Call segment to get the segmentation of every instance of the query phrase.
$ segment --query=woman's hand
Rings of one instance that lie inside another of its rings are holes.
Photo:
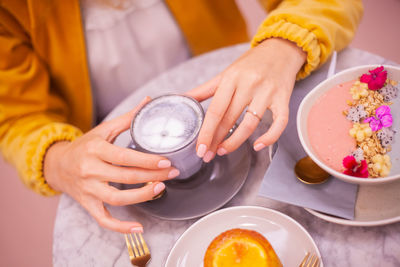
[[[142,153],[131,149],[118,147],[110,143],[121,133],[128,129],[134,115],[150,98],[146,98],[137,108],[113,120],[102,123],[73,142],[59,142],[50,147],[45,157],[44,170],[45,178],[50,186],[56,190],[67,193],[84,207],[97,221],[100,225],[108,229],[124,233],[133,232],[142,232],[143,228],[138,222],[121,221],[112,217],[103,203],[119,206],[132,204],[150,200],[166,187],[161,181],[179,176],[179,171],[171,166],[171,162],[164,157]],[[119,190],[109,184],[109,182],[128,184],[145,183],[151,181],[158,181],[138,189]]]
[[[306,53],[294,43],[280,38],[272,38],[264,41],[256,47],[249,50],[225,70],[210,81],[186,93],[200,102],[214,95],[206,114],[203,125],[200,131],[197,143],[197,155],[207,162],[214,158],[215,154],[222,155],[232,152],[236,149],[254,132],[266,109],[271,109],[273,116],[273,122],[268,131],[257,139],[253,145],[254,149],[258,151],[276,141],[282,133],[287,125],[289,112],[289,102],[297,74],[306,60]],[[228,139],[223,140],[247,106],[248,108],[243,120],[235,131]]]

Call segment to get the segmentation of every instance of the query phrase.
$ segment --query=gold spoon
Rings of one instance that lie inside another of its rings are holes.
[[[320,184],[326,181],[327,181],[330,176],[331,175],[317,165],[309,156],[306,156],[298,161],[295,166],[294,171],[296,175],[297,178],[302,182],[308,184]]]

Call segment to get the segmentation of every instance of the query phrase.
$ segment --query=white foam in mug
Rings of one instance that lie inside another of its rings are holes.
[[[145,105],[136,115],[132,121],[131,126],[131,134],[132,140],[136,149],[143,152],[157,154],[167,157],[175,168],[179,169],[180,174],[176,179],[186,179],[199,171],[202,165],[202,159],[196,155],[196,143],[197,137],[204,119],[204,111],[201,105],[194,99],[187,96],[172,94],[156,97]]]

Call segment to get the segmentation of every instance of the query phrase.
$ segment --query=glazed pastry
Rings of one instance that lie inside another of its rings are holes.
[[[256,231],[236,228],[224,232],[217,236],[210,244],[206,251],[204,259],[204,267],[254,267],[281,267],[282,265],[277,255],[271,245],[265,237]]]

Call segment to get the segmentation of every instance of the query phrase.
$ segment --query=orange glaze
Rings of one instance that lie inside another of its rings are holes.
[[[345,115],[343,115],[343,111],[348,109],[347,101],[352,99],[350,92],[350,88],[355,81],[350,81],[339,85],[338,85],[329,90],[316,101],[309,114],[307,126],[308,126],[308,135],[313,150],[319,159],[332,168],[340,172],[344,169],[342,164],[343,158],[349,155],[356,147],[356,141],[349,135],[349,131],[352,127],[352,122],[346,119]]]
[[[264,267],[282,267],[280,260],[268,240],[262,235],[255,231],[246,229],[234,228],[236,229],[231,229],[220,234],[212,241],[206,251],[204,258],[204,267],[247,267],[251,266]]]

